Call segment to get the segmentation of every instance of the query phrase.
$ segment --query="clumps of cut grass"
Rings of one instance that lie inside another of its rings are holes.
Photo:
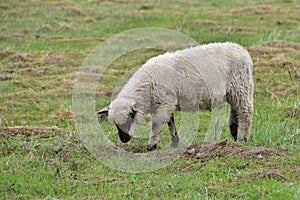
[[[300,44],[292,42],[284,41],[271,41],[273,42],[269,42],[263,43],[259,45],[255,45],[247,49],[249,50],[249,51],[252,56],[254,63],[254,68],[263,68],[279,66],[283,66],[288,64],[292,64],[293,65],[300,70],[300,61],[294,58],[296,58],[300,56]]]
[[[12,68],[29,68],[31,69],[29,71],[35,68],[45,66],[75,66],[79,64],[72,59],[73,58],[68,58],[68,56],[52,52],[39,52],[25,53],[9,49],[5,49],[5,50],[0,51],[0,55],[4,63],[10,64],[11,69]],[[28,69],[27,70],[24,71],[28,71]]]
[[[292,118],[300,118],[300,108],[296,106],[289,106],[284,109],[284,110],[287,116],[287,117]]]
[[[289,168],[291,169],[283,168],[271,168],[265,167],[267,168],[262,168],[256,169],[246,173],[241,174],[243,175],[238,175],[239,178],[244,180],[263,179],[276,179],[274,180],[289,182],[290,184],[292,183],[286,175],[292,173],[296,175],[294,178],[299,178],[299,176],[300,168]]]
[[[21,126],[15,126],[13,127],[0,127],[0,136],[3,137],[7,137],[12,139],[17,136],[29,137],[33,135],[33,133],[36,138],[49,138],[51,135],[59,133],[63,133],[65,134],[70,133],[62,129],[61,129],[57,127],[39,127]]]
[[[40,66],[47,65],[67,66],[73,66],[77,64],[71,59],[61,55],[51,52],[50,52],[43,55],[35,64]]]
[[[44,24],[37,30],[40,31],[49,31],[53,30],[53,26],[50,24]]]
[[[92,17],[87,16],[83,18],[82,21],[86,23],[96,22],[97,20],[96,19]]]
[[[74,116],[70,109],[68,109],[63,107],[62,106],[59,110],[54,113],[53,114],[50,118],[56,121],[62,121],[66,120],[73,124],[74,122]]]
[[[0,9],[9,9],[10,8],[10,4],[7,4],[3,3],[1,4],[0,5]]]
[[[206,25],[213,26],[217,25],[217,22],[212,20],[204,20],[196,19],[195,21],[194,19],[193,25],[198,26],[205,26]]]
[[[88,15],[88,14],[79,8],[78,7],[70,6],[63,6],[65,7],[60,7],[64,10],[65,10],[70,13],[78,16],[82,16],[87,17]]]
[[[289,48],[293,49],[300,50],[300,44],[298,43],[287,41],[269,41],[271,42],[266,42],[262,44],[262,46],[269,47],[278,48],[282,48],[284,49]]]
[[[75,27],[68,23],[64,22],[59,22],[59,28],[60,30],[69,31],[74,31],[77,29]]]
[[[154,8],[154,7],[153,3],[145,3],[141,5],[139,9],[144,10],[150,10]]]
[[[225,32],[228,36],[231,35],[238,33],[249,34],[253,34],[257,32],[258,30],[258,28],[256,27],[251,27],[235,26],[230,26],[225,29],[226,32]],[[222,27],[215,27],[217,28],[212,28],[213,31],[217,31],[222,30]]]
[[[262,5],[262,6],[251,7],[241,8],[235,8],[230,10],[231,13],[235,13],[250,14],[256,14],[260,15],[265,14],[275,14],[285,12],[277,6]]]
[[[26,53],[18,52],[14,50],[9,49],[5,49],[5,50],[0,51],[0,55],[2,59],[7,60],[13,62],[20,61],[25,62],[29,60],[33,57],[30,53]]]
[[[296,59],[300,57],[300,44],[292,42],[284,41],[271,41],[256,45],[249,48],[248,49],[252,57],[254,64],[254,73],[256,85],[256,90],[258,91],[262,90],[269,93],[275,97],[282,96],[280,97],[296,96],[299,94],[300,86],[299,82],[300,80],[299,74],[300,74],[300,59]]]

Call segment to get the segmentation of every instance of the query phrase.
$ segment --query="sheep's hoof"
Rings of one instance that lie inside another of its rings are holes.
[[[176,148],[178,146],[179,142],[179,136],[177,134],[174,136],[172,136],[171,141],[171,146],[172,148]]]
[[[238,138],[238,141],[241,142],[247,142],[248,139],[245,137],[241,138]]]
[[[152,145],[154,146],[148,145],[147,151],[149,152],[155,150],[157,148],[157,144]]]

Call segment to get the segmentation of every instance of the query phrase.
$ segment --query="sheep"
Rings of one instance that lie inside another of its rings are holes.
[[[107,113],[109,121],[115,124],[118,131],[119,139],[124,143],[128,142],[131,138],[137,125],[144,122],[146,114],[150,113],[151,117],[151,129],[148,147],[148,151],[156,150],[163,124],[167,123],[171,137],[171,145],[175,147],[179,144],[179,139],[174,122],[174,111],[193,112],[199,110],[210,110],[220,106],[227,102],[230,106],[228,124],[231,135],[235,141],[245,141],[249,138],[252,119],[254,84],[252,73],[253,63],[248,51],[240,45],[229,42],[224,43],[214,43],[192,47],[182,50],[178,50],[172,53],[166,53],[150,59],[141,67],[140,67],[124,86],[115,99],[106,107],[97,112],[97,114]]]

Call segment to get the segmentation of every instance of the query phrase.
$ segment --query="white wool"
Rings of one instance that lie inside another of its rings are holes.
[[[253,92],[254,84],[252,74],[252,68],[253,64],[249,53],[242,47],[236,44],[227,42],[228,43],[215,43],[189,48],[171,53],[166,53],[150,59],[140,68],[137,71],[119,93],[115,100],[111,103],[109,117],[112,121],[119,124],[126,121],[126,117],[135,104],[144,114],[150,112],[156,117],[156,121],[168,122],[171,114],[176,110],[189,111],[195,111],[199,109],[212,109],[222,105],[227,101],[236,115],[232,114],[230,122],[240,121],[241,125],[239,128],[239,137],[244,138],[250,137],[249,136],[253,106]],[[145,116],[138,115],[140,118]]]

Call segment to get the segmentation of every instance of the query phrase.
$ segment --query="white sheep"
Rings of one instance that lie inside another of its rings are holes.
[[[230,105],[230,113],[228,123],[231,134],[235,140],[241,140],[245,141],[249,138],[253,109],[253,102],[254,84],[252,74],[253,63],[249,54],[246,49],[234,43],[225,42],[227,43],[215,43],[193,47],[171,53],[166,53],[150,59],[141,67],[137,70],[110,105],[97,112],[99,114],[107,112],[109,121],[115,124],[118,130],[118,134],[121,141],[125,143],[128,142],[133,134],[135,126],[144,122],[145,114],[151,113],[151,129],[148,150],[150,151],[156,148],[161,130],[164,123],[168,123],[168,125],[171,136],[172,145],[177,146],[179,139],[174,123],[174,113],[176,110],[187,111],[196,111],[200,109],[210,110],[223,104],[227,101]]]

